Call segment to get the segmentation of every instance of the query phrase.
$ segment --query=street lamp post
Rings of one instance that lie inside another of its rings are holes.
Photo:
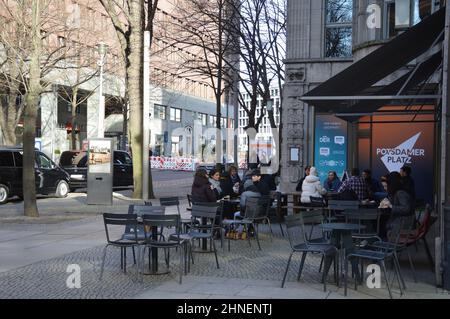
[[[98,138],[104,138],[104,129],[105,107],[105,99],[103,93],[103,68],[105,64],[108,47],[104,42],[100,42],[97,46],[99,57],[97,64],[100,68],[99,81],[99,101],[98,124]]]

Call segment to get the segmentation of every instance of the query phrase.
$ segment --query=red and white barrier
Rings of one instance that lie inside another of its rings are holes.
[[[151,156],[150,158],[151,164],[151,168],[158,169],[168,170],[191,171],[195,171],[196,165],[196,160],[191,158],[176,158],[160,156]]]

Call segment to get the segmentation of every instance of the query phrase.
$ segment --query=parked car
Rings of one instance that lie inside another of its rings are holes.
[[[7,202],[8,198],[15,196],[23,198],[23,149],[11,147],[0,147],[0,204]],[[56,164],[42,152],[36,150],[36,163],[35,167],[36,189],[37,194],[46,195],[54,195],[61,198],[66,197],[69,191],[69,182],[70,176],[66,171]]]
[[[69,183],[71,192],[78,189],[87,188],[87,179],[88,161],[87,152],[81,151],[66,151],[61,154],[59,165],[66,170],[70,175],[70,179]],[[126,151],[114,151],[113,156],[113,189],[124,189],[133,187],[133,170],[131,157]]]

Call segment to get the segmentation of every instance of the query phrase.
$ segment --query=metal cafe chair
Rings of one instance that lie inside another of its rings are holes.
[[[142,218],[144,229],[152,231],[145,231],[145,240],[143,246],[142,259],[145,254],[145,248],[154,249],[164,249],[166,257],[166,266],[169,270],[169,255],[167,251],[173,248],[177,249],[180,248],[180,268],[179,272],[180,274],[179,283],[182,284],[183,263],[186,270],[185,249],[182,249],[185,243],[185,239],[181,238],[179,233],[175,230],[179,229],[180,219],[179,215],[156,215],[144,214]],[[159,229],[167,228],[174,228],[175,232],[168,236],[169,240],[159,240],[153,236],[153,229]],[[144,264],[143,259],[140,265]]]
[[[118,214],[104,213],[103,215],[105,231],[106,235],[107,243],[105,247],[104,246],[102,261],[100,275],[100,280],[102,279],[107,250],[109,246],[117,247],[121,249],[121,268],[126,274],[126,248],[131,247],[133,248],[140,245],[140,241],[138,238],[138,232],[136,231],[134,232],[134,236],[130,236],[129,238],[123,238],[123,236],[117,239],[112,239],[110,236],[110,229],[115,226],[122,226],[129,227],[135,229],[138,227],[137,214]],[[138,250],[138,261],[139,259],[139,248]],[[137,275],[138,277],[138,270]]]
[[[297,281],[300,280],[307,253],[320,253],[325,261],[324,269],[322,275],[322,279],[324,286],[324,291],[326,291],[326,279],[332,262],[334,265],[334,273],[335,281],[338,282],[338,267],[337,248],[331,244],[325,243],[312,243],[308,240],[307,233],[305,229],[305,224],[316,222],[317,216],[314,214],[310,215],[301,213],[299,214],[285,217],[286,228],[290,245],[292,250],[285,270],[281,286],[283,288],[285,283],[286,277],[289,269],[290,263],[294,253],[302,253],[302,257],[298,274]]]
[[[192,209],[192,219],[191,221],[190,230],[187,235],[191,238],[191,241],[197,239],[205,241],[210,241],[211,250],[209,251],[207,249],[200,252],[213,252],[214,252],[216,261],[217,268],[219,269],[219,264],[217,255],[217,251],[214,240],[214,228],[216,224],[216,221],[218,206],[209,206],[203,205],[193,204]],[[191,243],[190,255],[193,252]]]

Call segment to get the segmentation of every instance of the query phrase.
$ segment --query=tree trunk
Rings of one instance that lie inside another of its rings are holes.
[[[76,86],[73,90],[71,100],[71,120],[72,130],[70,135],[71,143],[71,149],[74,150],[78,149],[77,144],[77,133],[75,130],[77,123],[78,119],[77,118],[77,111],[78,89]]]
[[[36,199],[35,166],[35,155],[34,144],[35,140],[37,112],[41,90],[40,79],[40,54],[41,48],[40,25],[40,0],[33,0],[32,5],[32,49],[30,57],[30,65],[29,84],[28,91],[26,95],[26,106],[24,120],[23,149],[23,185],[24,207],[24,212],[25,216],[34,217],[39,217]]]
[[[142,162],[143,150],[142,146],[143,138],[142,134],[143,130],[142,103],[141,91],[140,89],[141,85],[140,81],[141,77],[142,54],[143,32],[141,23],[143,16],[141,2],[138,0],[130,0],[130,24],[131,28],[130,39],[130,63],[127,67],[129,85],[128,90],[129,95],[130,117],[130,141],[132,149],[134,187],[133,198],[142,198]]]

